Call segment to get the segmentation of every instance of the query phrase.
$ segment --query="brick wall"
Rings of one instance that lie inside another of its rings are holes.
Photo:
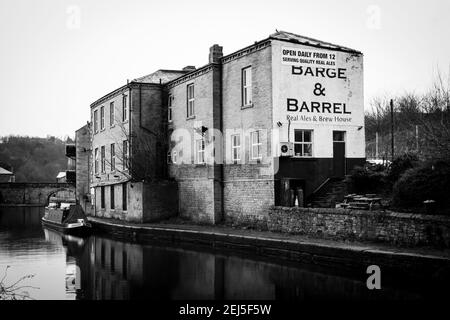
[[[4,204],[20,204],[43,205],[47,205],[47,201],[50,194],[56,191],[63,189],[74,191],[75,189],[73,185],[65,183],[0,183],[0,198]]]
[[[271,138],[272,120],[271,46],[267,45],[258,50],[233,58],[225,60],[223,66],[223,128],[224,126],[226,164],[224,166],[224,209],[225,221],[238,224],[255,224],[263,226],[268,210],[274,203],[274,190],[272,144]],[[242,69],[251,66],[252,74],[252,107],[242,107]],[[252,161],[250,154],[250,133],[255,130],[261,130],[262,156],[260,162]],[[231,164],[231,134],[240,134],[241,147],[240,164]]]
[[[178,155],[177,163],[169,165],[169,175],[178,182],[178,192],[179,202],[178,209],[180,216],[188,218],[198,222],[215,223],[222,219],[221,171],[219,164],[213,162],[212,153],[213,146],[219,151],[221,147],[213,137],[213,129],[220,129],[220,86],[219,67],[215,65],[210,65],[186,76],[169,85],[168,92],[173,98],[172,103],[172,123],[168,126],[173,134],[168,137],[172,140],[170,150],[175,150]],[[202,138],[194,129],[203,127],[208,128],[205,138],[205,158],[206,164],[196,164],[196,140]],[[194,85],[195,99],[194,105],[195,111],[195,117],[187,119],[187,87],[190,83]],[[184,129],[183,144],[177,143],[177,133]]]
[[[75,132],[76,160],[75,159],[76,177],[76,198],[79,202],[85,213],[90,214],[92,208],[90,200],[89,175],[90,161],[90,156],[91,154],[90,149],[91,141],[90,128],[89,123]]]
[[[177,215],[178,211],[178,192],[177,183],[173,181],[160,181],[156,182],[144,183],[143,212],[143,222],[150,222],[168,218]]]
[[[439,247],[450,247],[450,217],[402,213],[371,211],[365,211],[338,209],[298,208],[273,207],[269,212],[267,221],[268,229],[272,231],[306,235],[314,237],[345,240],[385,242],[401,246],[412,246],[423,245]]]
[[[260,180],[230,180],[224,182],[224,205],[226,209],[225,222],[238,225],[249,225],[261,229],[266,229],[266,222],[269,208],[274,204],[274,179]]]

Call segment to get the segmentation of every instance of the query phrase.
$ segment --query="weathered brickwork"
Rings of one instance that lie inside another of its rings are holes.
[[[42,205],[47,205],[49,197],[51,194],[59,190],[68,190],[74,192],[75,188],[72,184],[64,183],[0,183],[0,192],[2,201],[1,204],[19,204]]]
[[[153,83],[131,82],[100,99],[91,105],[92,123],[92,135],[91,164],[92,181],[91,185],[95,191],[94,199],[95,207],[92,214],[96,216],[120,219],[137,222],[144,222],[157,219],[162,215],[168,216],[152,192],[152,188],[137,181],[158,179],[164,186],[164,180],[167,176],[166,155],[167,146],[165,142],[166,132],[166,108],[162,105],[166,102],[163,98],[163,84]],[[105,147],[105,167],[102,172],[101,147]],[[123,195],[122,190],[126,182],[127,194],[125,198],[127,202],[125,210],[123,204]],[[114,208],[111,207],[111,186],[114,186]],[[102,130],[100,109],[104,107],[104,127]],[[115,151],[114,168],[112,164],[111,153],[113,142]],[[123,141],[128,141],[128,156],[125,154]],[[152,208],[153,205],[157,212],[147,213],[145,207]],[[104,207],[102,207],[101,187],[104,187]],[[95,129],[94,114],[97,110],[97,132]],[[114,108],[114,118],[112,122],[110,118],[112,105]],[[97,150],[97,172],[95,172],[95,150]],[[124,117],[124,97],[126,97],[126,117]],[[166,208],[172,208],[170,202]],[[124,165],[128,161],[128,166]]]
[[[90,164],[91,158],[90,159],[91,151],[91,143],[90,124],[87,124],[75,132],[76,160],[75,166],[76,176],[76,198],[86,214],[90,215],[92,210],[91,199],[89,184],[89,171],[91,163]]]
[[[272,119],[271,49],[269,41],[265,44],[261,45],[259,49],[224,62],[223,67],[223,122],[225,137],[225,143],[226,165],[224,165],[224,211],[225,221],[240,224],[258,224],[265,219],[269,208],[274,204],[274,193],[272,143],[271,139]],[[252,104],[248,106],[243,106],[241,90],[242,76],[242,68],[251,67],[252,73]],[[260,130],[261,138],[261,160],[257,161],[251,159],[251,142],[250,133],[256,130]],[[241,161],[237,164],[232,164],[231,154],[232,150],[231,139],[231,134],[240,134],[241,144]]]
[[[111,204],[111,185],[104,187],[105,196],[104,207],[102,209],[101,198],[101,187],[96,188],[95,206],[96,210],[94,215],[98,217],[111,218],[139,223],[151,222],[175,216],[177,212],[177,184],[173,181],[154,181],[152,182],[129,182],[125,184],[114,185],[114,209]],[[127,197],[127,205],[126,210],[123,210],[123,188],[126,187]]]
[[[269,211],[267,223],[269,231],[308,235],[314,237],[347,240],[386,242],[401,246],[410,246],[423,245],[441,247],[450,247],[450,218],[445,216],[437,216],[376,211],[366,211],[339,209],[326,209],[274,207]]]
[[[215,140],[213,135],[214,129],[220,129],[220,103],[219,70],[217,65],[209,65],[194,72],[189,76],[183,77],[169,85],[168,93],[172,99],[172,121],[169,125],[172,155],[176,151],[176,158],[175,163],[169,165],[169,175],[178,182],[178,190],[179,204],[178,209],[180,216],[200,222],[215,223],[222,219],[222,213],[221,164],[214,163],[214,149],[219,150],[223,147]],[[197,132],[203,127],[208,128],[208,132],[203,136],[205,143],[205,164],[198,164],[197,141],[202,138],[201,133]],[[187,89],[189,85],[194,85],[194,116],[188,118],[187,109]],[[181,143],[178,141],[182,137]]]
[[[274,180],[258,180],[251,179],[247,180],[230,180],[224,182],[224,204],[226,211],[225,222],[243,226],[247,225],[261,229],[266,229],[265,224],[270,207],[273,206],[274,192]]]

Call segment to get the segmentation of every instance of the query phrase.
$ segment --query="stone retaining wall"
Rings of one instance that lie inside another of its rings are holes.
[[[443,216],[376,211],[318,208],[302,208],[272,207],[269,213],[267,222],[269,231],[308,235],[314,237],[342,240],[348,240],[385,242],[401,246],[414,246],[421,245],[450,248],[450,217]]]

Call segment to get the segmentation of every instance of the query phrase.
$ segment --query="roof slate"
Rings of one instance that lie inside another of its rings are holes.
[[[0,168],[0,175],[13,175],[13,173],[1,167]]]
[[[322,47],[328,49],[332,49],[357,53],[361,53],[360,51],[350,48],[315,39],[309,37],[303,36],[289,32],[283,31],[278,31],[268,37],[271,39],[275,39],[279,40],[292,42],[319,47]]]
[[[166,70],[162,69],[154,72],[148,75],[138,78],[134,79],[133,82],[149,83],[156,84],[164,84],[181,76],[187,73],[187,71],[175,70]]]

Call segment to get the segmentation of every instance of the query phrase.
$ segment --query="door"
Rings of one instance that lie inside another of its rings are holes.
[[[333,131],[333,173],[334,177],[342,177],[346,174],[345,151],[345,131]]]

